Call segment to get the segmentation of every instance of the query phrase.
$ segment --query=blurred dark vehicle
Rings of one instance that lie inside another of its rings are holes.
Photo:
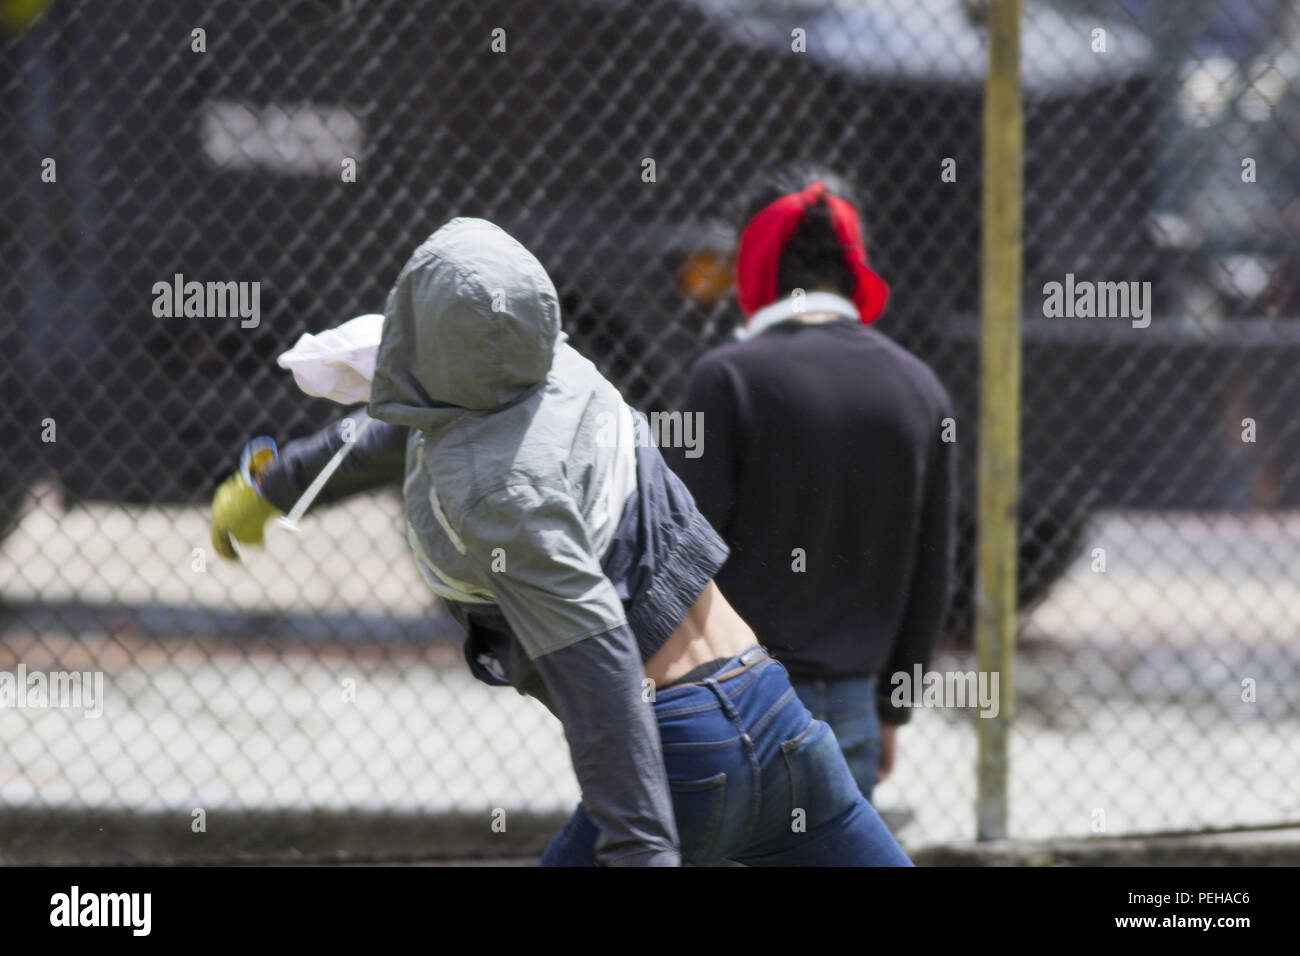
[[[45,17],[4,47],[0,210],[4,471],[0,478],[0,522],[12,517],[28,481],[54,472],[71,501],[204,502],[249,435],[299,433],[326,423],[338,410],[300,395],[273,359],[302,334],[381,307],[388,287],[416,243],[453,214],[497,220],[536,253],[557,281],[570,335],[642,408],[671,407],[693,358],[729,336],[737,318],[728,297],[729,203],[738,187],[766,166],[815,159],[861,184],[872,262],[894,291],[881,328],[930,362],[955,396],[966,486],[957,622],[968,614],[975,440],[983,37],[979,2],[845,2],[838,5],[707,0],[368,0],[141,0],[119,4],[54,2]],[[1158,314],[1150,329],[1032,318],[1044,283],[1066,275],[1155,282],[1158,302],[1169,300],[1151,222],[1160,90],[1148,42],[1114,23],[1105,58],[1087,47],[1096,19],[1078,20],[1054,5],[1028,0],[1023,47],[1027,125],[1022,601],[1036,599],[1075,555],[1087,517],[1097,507],[1223,507],[1205,437],[1221,424],[1225,368],[1256,344],[1186,335]],[[260,281],[262,320],[154,318],[152,286],[177,274],[202,281]],[[58,158],[58,185],[40,182],[41,159]],[[57,442],[40,442],[40,421],[56,419]],[[944,159],[956,160],[957,182],[940,181]],[[191,51],[192,30],[206,30],[206,53]],[[792,51],[794,29],[806,30],[806,52]],[[355,183],[341,176],[344,158],[356,160]],[[1299,499],[1293,475],[1280,499]]]

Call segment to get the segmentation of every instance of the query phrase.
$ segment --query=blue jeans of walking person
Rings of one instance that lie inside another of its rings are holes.
[[[815,717],[827,722],[833,729],[849,768],[862,794],[869,802],[872,798],[880,756],[880,728],[875,695],[875,679],[868,677],[855,677],[818,680],[796,680],[792,682],[800,699]]]
[[[755,866],[911,866],[909,860],[855,783],[831,727],[814,717],[796,695],[784,667],[756,646],[721,666],[714,677],[697,683],[675,685],[659,690],[654,702],[685,865],[706,865],[729,861]],[[541,858],[542,866],[595,866],[596,827],[580,806]]]

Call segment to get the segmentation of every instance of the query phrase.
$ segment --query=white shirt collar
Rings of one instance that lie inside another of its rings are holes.
[[[842,316],[856,319],[860,317],[857,307],[849,300],[837,294],[828,292],[813,292],[793,295],[768,305],[754,313],[746,326],[737,328],[736,339],[747,339],[758,335],[772,326],[801,314],[818,313],[832,313]]]

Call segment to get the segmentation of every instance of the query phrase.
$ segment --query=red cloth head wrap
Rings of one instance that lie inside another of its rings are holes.
[[[888,285],[868,266],[857,213],[850,204],[828,193],[824,182],[818,181],[796,193],[781,197],[758,212],[742,230],[734,263],[738,304],[747,320],[752,314],[778,298],[777,279],[780,256],[802,220],[806,210],[822,200],[829,209],[833,228],[844,252],[845,263],[854,281],[853,301],[864,324],[874,321],[882,311],[888,295]]]

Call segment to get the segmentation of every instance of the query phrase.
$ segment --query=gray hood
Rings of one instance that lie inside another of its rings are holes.
[[[418,247],[401,271],[388,297],[370,404],[371,414],[383,421],[426,429],[445,419],[447,407],[488,411],[516,400],[546,378],[561,340],[559,303],[554,286],[538,260],[515,239],[487,220],[457,217],[436,231]]]

